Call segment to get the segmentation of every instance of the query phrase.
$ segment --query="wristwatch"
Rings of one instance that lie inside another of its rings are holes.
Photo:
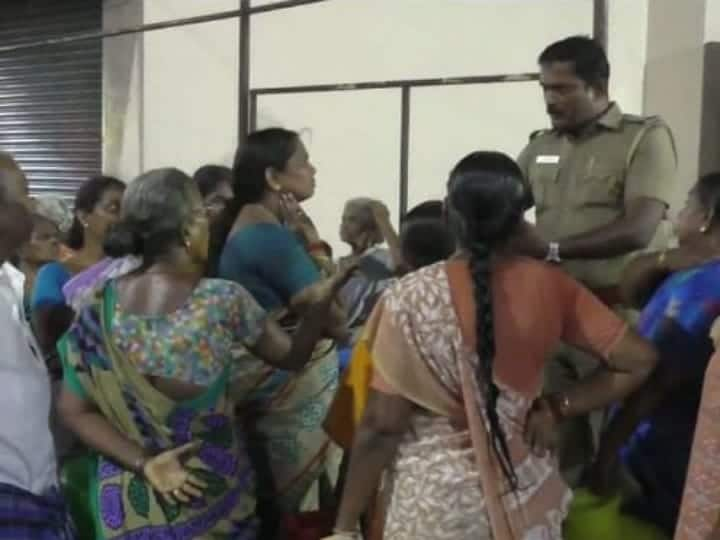
[[[548,251],[545,260],[548,262],[557,263],[561,263],[562,261],[560,257],[560,247],[558,242],[550,242],[548,245]]]

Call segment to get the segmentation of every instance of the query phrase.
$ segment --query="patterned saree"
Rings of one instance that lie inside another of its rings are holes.
[[[158,391],[118,350],[113,343],[114,288],[106,287],[103,292],[80,312],[76,321],[59,345],[67,389],[93,402],[108,421],[127,437],[151,451],[158,452],[194,441],[202,441],[201,449],[185,465],[208,483],[203,497],[187,505],[170,505],[142,478],[103,456],[98,456],[92,477],[90,498],[95,522],[97,538],[114,540],[215,538],[232,539],[254,539],[256,534],[254,488],[254,477],[243,441],[234,421],[234,404],[225,396],[229,378],[229,368],[199,396],[189,401],[174,401]]]

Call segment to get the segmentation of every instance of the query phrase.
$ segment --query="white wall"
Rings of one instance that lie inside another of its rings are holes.
[[[645,82],[645,111],[649,114],[660,114],[668,122],[674,133],[678,154],[678,185],[672,207],[674,213],[684,201],[687,190],[697,179],[699,168],[699,152],[702,111],[703,55],[706,4],[704,0],[684,0],[679,3],[674,0],[652,0],[649,4],[648,31],[648,47]],[[708,4],[716,4],[717,0],[709,0]]]
[[[252,32],[252,84],[259,87],[315,83],[512,73],[535,71],[535,61],[542,48],[553,40],[575,33],[590,33],[592,28],[592,0],[336,0],[254,16]]]
[[[428,88],[414,90],[412,103],[409,184],[409,207],[431,198],[443,198],[449,171],[465,154],[479,149],[503,151],[514,157],[522,150],[531,132],[547,125],[543,99],[536,81]]]
[[[400,103],[394,90],[371,90],[360,92],[337,92],[296,96],[269,96],[262,99],[262,109],[271,111],[274,118],[282,119],[279,123],[301,130],[312,160],[318,171],[316,195],[307,204],[306,209],[325,239],[337,249],[343,249],[339,239],[340,216],[344,202],[348,199],[362,195],[381,199],[388,205],[393,217],[397,218],[399,205],[398,176]]]
[[[257,87],[526,73],[536,71],[536,57],[548,43],[568,35],[592,32],[592,0],[392,0],[333,0],[325,3],[255,16],[252,21],[251,85]],[[343,202],[351,196],[373,195],[386,201],[395,217],[398,209],[401,93],[398,89],[380,92],[350,91],[340,98],[325,94],[299,94],[283,96],[281,109],[277,97],[261,97],[258,104],[258,127],[281,125],[295,129],[311,128],[318,141],[309,148],[318,168],[319,190],[308,208],[333,246],[341,246],[336,231]],[[532,131],[547,125],[539,89],[536,82],[515,82],[498,84],[413,88],[411,98],[408,199],[411,206],[428,198],[441,198],[449,169],[467,152],[478,149],[498,149],[516,156]]]
[[[143,168],[142,162],[143,142],[142,143],[143,121],[142,95],[143,91],[143,33],[103,40],[103,170],[125,181],[129,181],[139,175]],[[103,25],[106,30],[139,25],[143,23],[143,6],[140,0],[121,1],[116,0],[104,2]]]
[[[198,166],[211,162],[230,163],[237,142],[239,22],[236,18],[146,33],[144,37],[143,103],[144,109],[143,136],[145,169],[168,166],[176,166],[191,174]],[[235,9],[239,7],[239,0],[145,0],[144,5],[144,22],[149,23]]]
[[[641,114],[644,110],[644,75],[647,53],[648,2],[653,0],[608,0],[608,56],[611,66],[610,92],[612,99],[616,100],[627,113]]]

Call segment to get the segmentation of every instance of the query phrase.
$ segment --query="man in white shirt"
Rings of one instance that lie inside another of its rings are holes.
[[[24,276],[7,261],[29,240],[33,224],[32,216],[23,203],[13,198],[13,193],[0,182],[0,383],[2,387],[0,391],[0,540],[26,540],[42,538],[49,540],[70,540],[75,538],[74,530],[58,488],[57,463],[50,426],[51,386],[48,372],[32,332],[26,321],[22,302]]]

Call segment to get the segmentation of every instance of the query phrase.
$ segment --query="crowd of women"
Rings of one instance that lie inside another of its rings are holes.
[[[614,410],[596,459],[584,482],[598,498],[622,489],[626,514],[655,527],[659,537],[708,538],[720,516],[716,379],[710,328],[720,312],[720,174],[703,177],[692,190],[677,222],[678,248],[637,257],[626,270],[623,285],[627,304],[642,311],[634,329],[557,266],[518,254],[514,238],[526,228],[527,185],[515,161],[498,152],[473,152],[450,170],[445,201],[426,201],[403,216],[397,233],[382,202],[360,197],[348,202],[339,222],[351,255],[337,259],[301,205],[315,193],[315,170],[299,134],[275,127],[252,133],[236,153],[233,167],[205,166],[191,177],[176,168],[152,170],[127,183],[100,175],[79,188],[69,226],[30,199],[23,172],[8,155],[0,158],[0,258],[0,345],[6,388],[0,395],[0,538],[24,539],[257,538],[493,539],[502,540],[560,539],[573,498],[553,455],[554,435],[561,422],[597,409]],[[543,394],[543,368],[560,341],[579,347],[602,360],[602,369],[563,394]]]

